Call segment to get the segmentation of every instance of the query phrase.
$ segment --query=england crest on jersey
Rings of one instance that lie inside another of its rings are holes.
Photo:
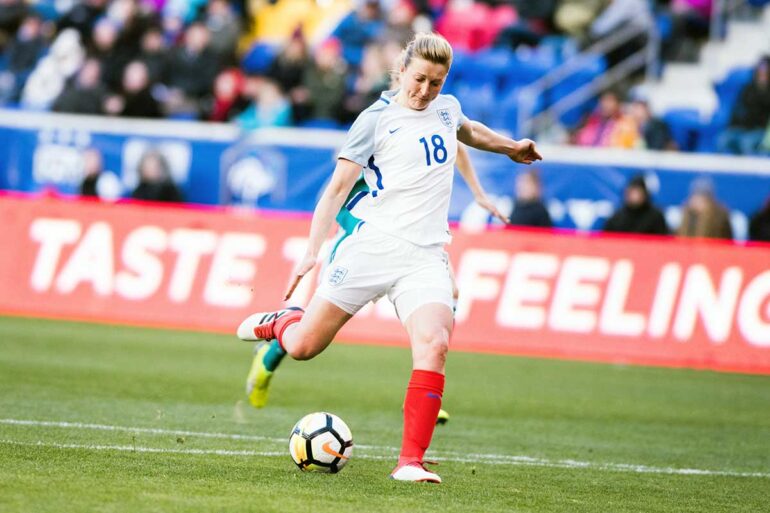
[[[452,129],[453,127],[453,123],[449,109],[437,109],[437,113],[441,121],[447,128]]]

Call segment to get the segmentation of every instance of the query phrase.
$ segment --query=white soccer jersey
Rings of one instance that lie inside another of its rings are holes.
[[[346,142],[338,156],[363,166],[365,179],[369,187],[369,192],[356,195],[349,204],[349,208],[356,208],[355,215],[383,232],[402,238],[421,246],[448,243],[451,239],[447,222],[457,148],[457,130],[466,120],[459,103],[453,96],[439,95],[426,109],[419,111],[403,107],[394,101],[395,91],[383,92],[380,99],[359,115],[349,132]]]

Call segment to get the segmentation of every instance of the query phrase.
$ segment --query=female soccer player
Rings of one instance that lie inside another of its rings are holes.
[[[269,344],[263,343],[256,346],[252,364],[246,382],[246,393],[251,405],[258,409],[266,405],[268,395],[267,392],[272,375],[285,354],[277,340],[273,339]],[[339,227],[331,245],[328,258],[325,258],[323,263],[327,265],[333,260],[338,246],[346,238],[354,233],[356,227],[361,220],[356,214],[360,208],[360,201],[371,192],[362,171],[335,218]],[[505,226],[510,220],[502,214],[484,191],[465,145],[458,142],[456,162],[456,168],[472,193],[476,203],[502,222]],[[404,50],[394,64],[390,89],[398,89],[400,85],[400,70],[403,65],[406,51]],[[450,275],[452,279],[453,301],[453,310],[455,310],[459,295],[459,291],[450,265]],[[442,424],[448,422],[449,414],[443,409],[439,409],[437,424]],[[323,266],[318,280],[323,276]]]
[[[452,48],[445,39],[435,34],[419,34],[407,45],[399,90],[384,92],[377,102],[360,114],[348,133],[347,140],[339,154],[333,176],[314,211],[306,254],[295,270],[295,276],[284,299],[288,299],[301,278],[316,265],[320,249],[337,214],[363,168],[369,190],[357,215],[362,220],[338,248],[305,312],[294,308],[250,315],[238,328],[238,337],[245,340],[278,340],[282,350],[296,360],[309,360],[324,350],[342,326],[365,304],[388,293],[408,334],[412,349],[413,369],[404,404],[404,429],[400,460],[390,476],[396,480],[441,482],[440,476],[424,468],[423,458],[432,437],[444,387],[445,362],[452,325],[452,287],[444,245],[450,241],[447,219],[458,140],[479,149],[504,154],[517,162],[529,164],[541,158],[532,140],[516,141],[498,134],[481,124],[467,119],[454,96],[439,95],[452,61]],[[283,355],[264,355],[272,360]]]

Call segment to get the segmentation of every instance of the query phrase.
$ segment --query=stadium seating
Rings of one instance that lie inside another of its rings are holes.
[[[491,5],[477,1],[459,3],[433,1],[428,3],[434,29],[443,34],[456,48],[453,68],[443,91],[458,96],[468,114],[500,128],[516,133],[522,91],[565,62],[575,65],[573,71],[553,85],[536,93],[536,112],[540,112],[607,71],[606,63],[601,56],[578,53],[578,38],[557,33],[546,25],[538,28],[539,45],[533,48],[526,46],[510,47],[511,42],[495,39],[506,27],[530,22],[509,5]],[[660,80],[646,86],[646,96],[654,113],[668,122],[682,150],[713,151],[715,136],[728,124],[731,108],[741,88],[750,78],[751,70],[761,55],[770,51],[770,1],[748,0],[745,4],[757,14],[725,23],[725,40],[710,41],[701,48],[700,62],[694,64],[668,63],[660,69]],[[252,17],[247,27],[241,3],[233,7],[237,15],[243,17],[245,34],[238,61],[245,74],[263,74],[267,72],[288,37],[300,27],[311,48],[334,32],[356,6],[348,0],[329,0],[320,4],[309,0],[254,0],[248,3]],[[188,24],[194,19],[205,19],[205,2],[197,1],[192,3],[176,2],[149,2],[162,18],[168,10],[188,6],[177,14]],[[654,16],[659,35],[664,41],[676,36],[674,14],[658,4]],[[559,121],[569,130],[573,130],[597,101],[590,99],[558,115]],[[43,19],[55,21],[64,14],[56,1],[42,0],[30,3]],[[342,52],[352,60],[347,85],[352,90],[360,48],[343,47]],[[327,125],[326,121],[300,120],[300,126]],[[0,52],[0,71],[7,69],[8,57]],[[6,98],[6,108],[19,98]],[[389,12],[383,7],[383,20]]]

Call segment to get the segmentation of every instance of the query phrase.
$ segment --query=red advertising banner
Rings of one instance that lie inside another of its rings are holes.
[[[460,292],[452,349],[639,364],[646,364],[770,374],[770,246],[741,246],[728,243],[670,239],[591,236],[537,231],[498,230],[481,233],[456,233],[450,251]],[[0,195],[0,218],[3,222],[3,249],[0,253],[0,312],[11,315],[28,315],[233,333],[244,315],[277,308],[295,263],[303,254],[310,220],[229,210],[158,206],[143,204],[109,204],[48,198],[36,199]],[[367,306],[348,323],[338,337],[343,341],[406,345],[406,335],[388,302]],[[296,291],[292,304],[304,305],[311,297],[317,276],[307,276]]]

